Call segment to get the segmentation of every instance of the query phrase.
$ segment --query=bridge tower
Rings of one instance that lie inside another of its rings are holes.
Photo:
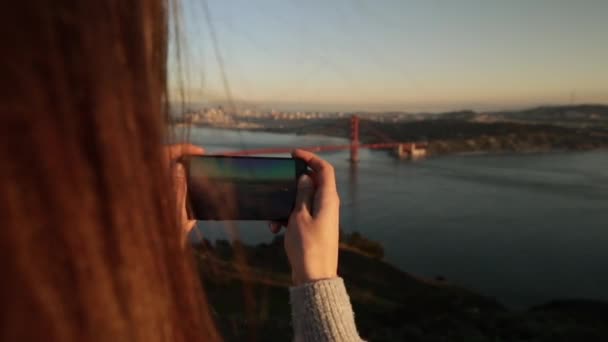
[[[359,137],[359,118],[356,114],[351,117],[351,123],[350,146],[350,159],[351,163],[355,163],[359,161],[359,144],[360,146]]]

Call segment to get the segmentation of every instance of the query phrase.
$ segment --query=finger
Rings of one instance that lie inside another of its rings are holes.
[[[331,164],[312,153],[304,150],[297,149],[293,151],[292,156],[299,159],[305,161],[308,166],[315,172],[315,180],[319,190],[324,192],[329,191],[336,191],[336,185],[334,168]]]
[[[336,185],[335,173],[332,165],[318,157],[314,154],[303,150],[295,150],[293,154],[294,158],[299,158],[303,160],[310,166],[313,171],[312,176],[317,186],[314,197],[311,214],[313,217],[317,217],[321,213],[326,211],[334,214],[339,208],[339,198]]]
[[[166,157],[171,160],[179,159],[181,157],[185,155],[202,155],[205,153],[205,149],[199,146],[191,144],[174,144],[166,147],[165,149]]]
[[[182,164],[176,164],[172,169],[173,180],[174,182],[177,205],[178,215],[180,222],[182,222],[182,229],[185,236],[189,233],[196,223],[196,220],[189,220],[187,211],[186,206],[186,202],[187,184],[185,174],[185,170]]]
[[[185,211],[186,198],[187,188],[187,184],[184,167],[182,164],[176,164],[172,169],[172,175],[175,189],[175,193],[177,202],[178,210],[180,210],[180,215],[184,216],[183,215],[182,211],[186,212]],[[187,211],[186,216],[187,218]]]
[[[195,226],[196,224],[196,220],[189,220],[185,221],[183,228],[182,226],[183,234],[186,238],[187,237]]]
[[[315,191],[313,182],[310,176],[304,174],[299,178],[297,186],[297,191],[294,209],[294,212],[303,212],[309,214],[309,216],[312,211],[312,204],[314,196]]]
[[[180,195],[184,194],[185,196],[187,184],[186,183],[186,175],[184,165],[180,163],[176,163],[172,168],[172,174],[173,180],[175,183],[177,193]]]
[[[279,233],[281,229],[281,224],[277,222],[269,222],[269,228],[272,233],[275,234]]]

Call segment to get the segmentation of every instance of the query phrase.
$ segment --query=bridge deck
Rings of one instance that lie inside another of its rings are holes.
[[[393,148],[402,145],[407,149],[410,149],[414,143],[410,142],[391,142],[387,143],[363,144],[352,145],[350,144],[338,145],[308,146],[298,148],[312,152],[325,152],[346,150],[363,148],[374,149],[380,149]],[[290,153],[295,148],[291,147],[272,147],[270,148],[263,148],[234,151],[230,151],[215,153],[213,155],[232,156],[244,156],[266,154],[277,154]],[[424,144],[418,143],[415,145],[421,146]]]

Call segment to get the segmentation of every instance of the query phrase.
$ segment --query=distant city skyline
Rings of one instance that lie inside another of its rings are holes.
[[[179,99],[183,87],[184,101],[219,103],[230,97],[238,103],[254,107],[294,110],[445,111],[462,109],[485,110],[509,109],[551,104],[608,103],[608,46],[605,35],[608,31],[608,1],[517,0],[500,2],[474,1],[370,1],[360,0],[338,1],[229,1],[209,0],[207,12],[203,1],[185,0],[183,4],[179,28],[181,59],[178,67],[175,57],[175,39],[171,45],[169,72],[171,99]]]

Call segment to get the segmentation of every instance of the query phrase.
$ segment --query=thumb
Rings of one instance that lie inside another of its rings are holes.
[[[314,196],[314,185],[311,177],[305,174],[300,177],[297,184],[297,192],[295,204],[294,208],[294,212],[298,212],[303,211],[310,214],[312,209],[312,204]]]

